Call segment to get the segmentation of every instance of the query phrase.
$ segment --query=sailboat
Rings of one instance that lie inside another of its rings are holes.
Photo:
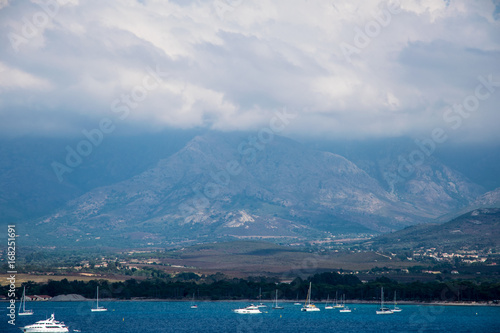
[[[381,287],[381,305],[380,309],[376,311],[376,314],[393,314],[393,311],[390,309],[386,307],[384,307],[384,296],[383,287]]]
[[[311,304],[311,290],[312,284],[310,281],[310,284],[307,296],[306,302],[302,308],[301,307],[301,311],[306,312],[320,311],[320,309],[313,304]]]
[[[338,303],[338,293],[336,290],[335,302],[335,306],[334,304],[333,308],[342,308],[345,306],[343,305]]]
[[[341,313],[350,313],[351,311],[351,309],[347,306],[345,306],[345,293],[342,297],[342,306],[343,308],[338,311]]]
[[[278,298],[278,290],[276,290],[275,303],[275,305],[271,308],[274,309],[284,309],[284,307],[280,306],[279,307],[277,302]]]
[[[96,302],[96,306],[95,308],[91,308],[91,312],[103,312],[108,310],[105,307],[101,306],[99,306],[99,288],[97,285],[97,293]]]
[[[392,312],[401,312],[402,310],[401,308],[397,307],[396,296],[396,290],[394,293],[394,306],[392,310]]]
[[[23,293],[20,305],[19,306],[18,315],[22,316],[25,315],[33,315],[33,310],[26,310],[25,307],[25,301],[26,303],[25,296],[25,286],[23,289]]]
[[[193,309],[197,309],[198,307],[194,302],[195,295],[193,292],[193,296],[190,308]]]
[[[329,294],[327,297],[327,300],[325,304],[325,310],[335,309],[334,308],[333,304],[331,305],[327,304],[329,303]]]
[[[259,305],[257,305],[257,308],[262,308],[267,307],[266,305],[261,302],[261,298],[262,296],[261,292],[261,288],[259,288]]]
[[[298,292],[297,294],[296,303],[295,301],[294,305],[301,305],[303,304],[299,302],[298,299]]]

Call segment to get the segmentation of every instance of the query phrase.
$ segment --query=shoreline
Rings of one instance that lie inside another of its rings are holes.
[[[481,302],[443,302],[439,301],[431,302],[407,301],[398,301],[397,305],[413,305],[436,306],[493,306],[491,307],[500,306],[500,304]],[[100,299],[104,302],[179,302],[192,303],[192,300],[160,299],[133,298],[128,300],[120,299]],[[243,302],[253,304],[260,302],[259,300],[243,299],[239,300],[197,300],[196,303],[201,303],[214,302],[212,303],[222,302],[239,303]],[[346,300],[345,304],[353,305],[354,304],[371,304],[376,305],[381,303],[378,301],[354,300]],[[96,299],[85,299],[83,300],[69,300],[53,301],[49,300],[45,301],[30,301],[27,303],[36,302],[53,302],[57,303],[62,302],[94,302]],[[291,304],[296,303],[296,300],[281,300],[279,304]],[[263,301],[262,304],[271,305],[274,303],[273,299],[268,301]],[[312,302],[317,305],[325,305],[324,300],[319,302]],[[0,300],[0,303],[9,302],[9,300]],[[300,304],[304,303],[303,301],[299,301]]]

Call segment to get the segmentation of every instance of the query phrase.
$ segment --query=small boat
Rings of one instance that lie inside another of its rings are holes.
[[[397,307],[396,296],[396,290],[394,293],[394,306],[392,310],[392,312],[401,312],[402,310],[401,308]]]
[[[295,301],[294,305],[299,306],[303,304],[299,302],[298,299],[298,295],[297,293],[296,303]]]
[[[18,315],[22,316],[29,315],[33,315],[33,310],[26,310],[25,307],[25,303],[26,301],[25,296],[25,286],[23,289],[23,293],[20,305],[19,304]]]
[[[240,314],[260,314],[262,313],[257,306],[256,306],[252,304],[251,305],[244,308],[234,309],[233,312]]]
[[[99,306],[99,288],[97,285],[97,293],[96,302],[96,306],[95,308],[91,308],[91,312],[104,312],[108,310],[105,307],[101,306]]]
[[[306,302],[302,308],[301,307],[301,311],[305,312],[309,312],[320,311],[320,309],[313,304],[311,302],[311,290],[312,284],[310,281],[310,284],[307,297]]]
[[[329,301],[329,294],[327,297],[327,300],[325,304],[325,308],[323,309],[327,310],[334,309],[333,303],[332,305],[328,305]]]
[[[393,311],[390,309],[384,306],[384,296],[383,287],[381,287],[381,305],[380,309],[376,311],[376,314],[381,314],[379,315],[388,314],[393,314]]]
[[[37,321],[36,323],[19,328],[24,332],[29,333],[56,333],[69,332],[68,327],[62,322],[56,321],[52,313],[51,317],[45,320]]]
[[[339,309],[344,307],[344,305],[343,304],[339,304],[338,301],[338,292],[336,292],[335,301],[335,305],[333,305],[333,308]]]
[[[278,290],[276,290],[275,303],[275,305],[271,308],[274,309],[284,309],[284,307],[280,306],[278,306],[278,301],[277,303],[278,297]]]
[[[342,300],[342,308],[338,311],[341,313],[350,313],[351,311],[351,309],[347,306],[345,306],[345,295],[343,295]]]
[[[193,292],[193,296],[190,308],[193,309],[197,309],[198,307],[195,303],[195,301],[194,303],[195,295]]]
[[[261,301],[262,294],[261,293],[261,288],[259,288],[259,305],[256,306],[259,308],[264,308],[268,306],[264,304]]]

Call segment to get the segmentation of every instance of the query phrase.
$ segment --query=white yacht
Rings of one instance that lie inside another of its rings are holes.
[[[56,321],[52,313],[51,317],[45,320],[37,321],[36,323],[19,328],[24,332],[29,333],[52,333],[69,332],[68,327],[62,322]]]
[[[376,311],[376,314],[381,314],[379,315],[388,314],[393,314],[393,311],[390,309],[384,306],[384,296],[383,287],[381,287],[381,305],[380,309]]]
[[[256,306],[252,304],[251,305],[244,308],[236,309],[233,310],[233,312],[240,314],[258,314],[262,313],[257,306]]]
[[[108,310],[105,307],[101,306],[99,306],[99,288],[97,285],[97,293],[96,302],[96,306],[95,308],[91,308],[91,312],[104,312]]]
[[[33,315],[33,310],[26,310],[25,307],[25,301],[26,303],[25,296],[25,286],[23,289],[23,293],[20,305],[19,306],[18,315],[21,316],[29,315]]]
[[[306,301],[305,305],[301,308],[301,311],[305,312],[309,312],[320,311],[320,309],[313,304],[311,304],[311,290],[312,284],[310,281],[310,284]]]

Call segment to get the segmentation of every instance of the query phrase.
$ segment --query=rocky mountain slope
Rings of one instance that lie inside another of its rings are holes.
[[[426,222],[468,204],[482,193],[480,187],[446,166],[437,163],[423,167],[417,180],[411,180],[397,191],[387,190],[379,181],[344,157],[328,152],[313,149],[289,139],[281,137],[260,138],[246,134],[209,133],[194,138],[179,151],[133,177],[107,186],[98,187],[73,200],[57,212],[37,221],[31,234],[34,241],[42,235],[48,239],[58,238],[68,243],[92,244],[101,242],[110,245],[130,244],[157,245],[185,240],[210,241],[215,239],[256,237],[294,240],[294,239],[323,237],[333,234],[386,232],[417,223]]]

